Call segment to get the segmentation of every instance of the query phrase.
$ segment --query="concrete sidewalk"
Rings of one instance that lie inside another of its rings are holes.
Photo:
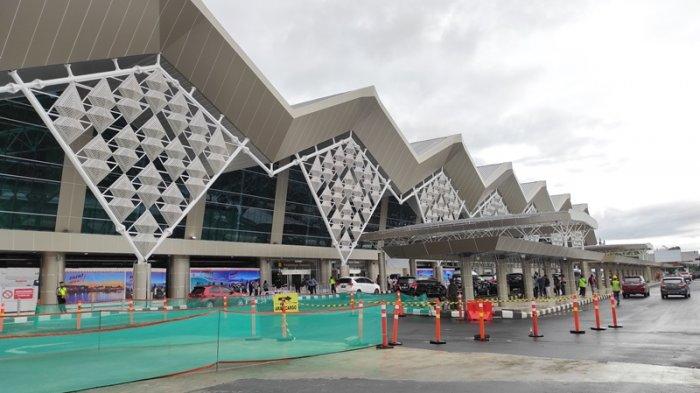
[[[409,348],[396,348],[383,351],[368,349],[329,355],[251,365],[234,365],[216,372],[192,373],[93,390],[93,392],[109,393],[139,391],[154,393],[187,392],[200,390],[222,392],[243,391],[237,388],[236,380],[256,381],[277,386],[299,380],[307,382],[305,391],[318,391],[311,388],[319,383],[326,387],[350,379],[377,381],[408,381],[418,383],[456,383],[462,392],[465,386],[482,382],[512,381],[523,384],[532,383],[567,384],[578,381],[594,384],[637,384],[663,391],[675,391],[690,392],[700,389],[700,370],[686,368],[627,363],[573,360],[487,353],[461,353]]]

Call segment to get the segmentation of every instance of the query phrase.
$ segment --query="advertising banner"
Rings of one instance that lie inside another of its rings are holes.
[[[249,283],[255,282],[259,282],[260,278],[260,272],[258,268],[192,268],[190,271],[190,289],[197,286],[218,285],[224,286],[232,289],[238,292],[245,292]]]
[[[69,304],[74,304],[79,301],[83,303],[98,303],[124,300],[125,288],[125,275],[126,269],[66,269],[64,275],[64,281],[68,290],[68,295],[66,301]]]

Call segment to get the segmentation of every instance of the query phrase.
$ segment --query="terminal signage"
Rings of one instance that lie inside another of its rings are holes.
[[[298,293],[293,292],[289,293],[281,293],[273,295],[273,305],[275,313],[282,313],[282,306],[283,300],[285,304],[285,308],[286,312],[299,312],[299,306]]]

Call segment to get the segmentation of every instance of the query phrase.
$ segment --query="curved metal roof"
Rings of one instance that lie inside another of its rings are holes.
[[[84,0],[39,2],[15,0],[5,0],[0,19],[0,69],[6,70],[159,53],[213,105],[252,142],[262,161],[276,163],[299,152],[351,131],[368,150],[391,180],[397,193],[401,195],[442,168],[449,177],[471,212],[491,189],[498,188],[511,212],[520,212],[533,202],[539,211],[558,211],[571,209],[570,198],[550,197],[545,187],[539,187],[535,193],[525,191],[518,182],[509,164],[499,164],[491,170],[483,169],[480,173],[459,134],[428,141],[409,143],[381,102],[374,87],[367,87],[292,105],[287,102],[232,38],[201,0],[144,0],[136,1]]]

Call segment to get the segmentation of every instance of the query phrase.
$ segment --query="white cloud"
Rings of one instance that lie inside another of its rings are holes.
[[[528,2],[487,0],[429,2],[404,0],[336,2],[317,0],[250,2],[205,0],[224,26],[291,103],[375,84],[389,111],[411,141],[462,132],[468,147],[482,164],[512,161],[520,181],[547,180],[551,193],[571,192],[574,202],[588,202],[594,216],[601,218],[612,212],[632,213],[651,206],[661,209],[682,205],[700,195],[698,148],[700,144],[700,118],[697,114],[700,71],[700,2],[694,0],[644,1],[536,1]],[[700,248],[700,229],[676,235],[688,247]],[[674,242],[655,233],[656,222],[646,222],[633,239],[643,239],[646,232],[670,245]],[[621,223],[611,222],[614,228],[601,228],[602,233],[615,234]],[[657,220],[665,220],[661,210]]]

